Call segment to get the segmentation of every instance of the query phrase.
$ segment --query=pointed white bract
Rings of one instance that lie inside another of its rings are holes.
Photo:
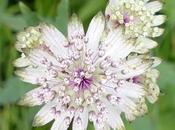
[[[166,19],[164,15],[156,15],[156,13],[162,9],[162,3],[158,1],[149,2],[148,0],[109,0],[109,3],[107,7],[105,12],[109,29],[115,29],[119,27],[121,27],[126,37],[131,38],[135,38],[137,43],[136,49],[135,52],[144,53],[149,51],[147,50],[154,48],[157,44],[157,43],[147,38],[155,37],[159,37],[164,31],[165,30],[157,26],[159,26],[164,23]]]
[[[145,88],[147,95],[146,97],[150,103],[155,103],[158,99],[158,97],[160,93],[159,87],[156,82],[157,82],[157,80],[159,76],[159,71],[155,69],[150,69],[152,70],[148,70],[148,72],[147,72],[143,75],[141,77],[141,81],[144,85],[145,83]]]
[[[14,62],[15,66],[19,68],[15,73],[24,81],[38,86],[38,88],[32,90],[25,95],[20,102],[21,105],[35,106],[36,105],[44,105],[42,109],[36,115],[33,125],[38,126],[44,125],[53,120],[55,120],[50,130],[67,130],[71,123],[71,121],[73,130],[86,130],[89,121],[93,123],[96,130],[106,130],[115,129],[122,130],[125,128],[121,117],[121,113],[124,113],[126,118],[130,121],[134,120],[137,116],[141,116],[147,112],[147,108],[145,102],[145,97],[152,103],[156,101],[159,93],[158,87],[156,85],[157,71],[152,68],[157,66],[159,63],[157,58],[152,58],[147,55],[141,55],[130,53],[135,51],[135,44],[133,40],[129,40],[123,33],[121,28],[107,31],[105,29],[105,21],[102,13],[98,13],[92,20],[89,26],[87,33],[85,33],[81,21],[74,15],[68,25],[68,39],[61,32],[51,25],[42,25],[32,28],[37,34],[35,39],[34,35],[30,34],[31,30],[27,30],[22,34],[25,38],[21,40],[21,34],[18,36],[17,49],[23,53],[24,56]],[[142,38],[142,40],[147,40],[146,38]]]

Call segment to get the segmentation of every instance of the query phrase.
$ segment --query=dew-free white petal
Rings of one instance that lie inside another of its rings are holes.
[[[105,22],[103,14],[100,12],[95,16],[94,17],[90,23],[89,27],[86,34],[87,44],[87,49],[90,49],[96,53],[97,51],[100,39],[104,30],[105,24]]]
[[[41,28],[41,37],[44,42],[56,56],[61,56],[66,57],[67,51],[68,50],[64,47],[67,42],[67,41],[64,35],[58,30],[57,29],[57,28],[51,25],[42,25]]]

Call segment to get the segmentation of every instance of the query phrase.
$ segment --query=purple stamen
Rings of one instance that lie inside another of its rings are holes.
[[[78,86],[80,91],[83,91],[89,88],[90,88],[91,82],[92,84],[92,79],[84,77],[81,79],[81,80],[80,84]]]
[[[133,82],[134,83],[139,84],[141,82],[139,77],[137,76],[132,78]]]
[[[90,88],[91,85],[93,80],[92,77],[88,78],[84,75],[81,74],[84,73],[83,69],[79,69],[75,72],[77,73],[75,77],[73,78],[77,78],[81,80],[79,81],[81,82],[77,83],[73,81],[71,81],[71,86],[76,87],[78,86],[79,91],[83,91]]]
[[[130,22],[130,18],[128,14],[124,14],[123,16],[124,18],[124,22],[125,24]]]
[[[133,83],[137,84],[140,84],[141,82],[141,80],[139,76],[136,76],[134,77],[126,80],[129,81],[131,80]]]

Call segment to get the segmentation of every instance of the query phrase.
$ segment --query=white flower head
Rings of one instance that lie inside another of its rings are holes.
[[[163,33],[164,29],[157,27],[160,25],[164,23],[166,19],[164,15],[158,14],[160,15],[156,15],[156,13],[162,9],[162,3],[158,1],[155,1],[149,2],[149,0],[109,0],[109,3],[106,9],[106,16],[109,20],[108,24],[110,28],[115,28],[122,27],[126,36],[130,38],[138,38],[138,49],[136,49],[136,52],[143,53],[147,52],[148,50],[157,46],[157,43],[148,38],[161,36],[160,35]]]
[[[99,12],[92,20],[86,34],[85,33],[82,24],[76,16],[74,15],[68,26],[68,38],[65,38],[65,36],[53,26],[49,25],[41,25],[35,28],[40,33],[36,43],[32,38],[32,44],[27,44],[31,39],[21,40],[19,44],[23,46],[24,43],[26,49],[22,49],[25,55],[24,59],[18,59],[15,65],[20,68],[15,73],[24,81],[38,86],[36,89],[32,90],[25,95],[20,102],[19,104],[33,106],[40,105],[44,105],[42,109],[37,114],[34,121],[34,126],[39,126],[44,125],[53,120],[55,120],[50,130],[67,130],[72,121],[72,130],[86,130],[89,121],[93,122],[94,126],[96,130],[106,130],[115,129],[122,130],[124,129],[124,125],[120,116],[123,112],[127,119],[131,121],[137,117],[143,115],[147,110],[145,100],[147,93],[144,82],[140,82],[145,78],[148,71],[153,69],[156,65],[157,58],[151,58],[147,55],[131,55],[134,49],[133,42],[125,39],[121,29],[112,30],[104,34],[105,28],[105,23],[104,16]],[[19,65],[23,61],[27,60],[29,64]],[[135,77],[141,77],[138,83],[135,79]],[[152,79],[153,83],[155,80],[153,77]]]

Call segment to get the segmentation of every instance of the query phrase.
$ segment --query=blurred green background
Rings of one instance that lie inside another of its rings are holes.
[[[0,130],[49,130],[51,123],[45,126],[38,128],[32,128],[32,120],[35,114],[39,109],[38,107],[32,108],[23,107],[17,105],[17,102],[22,95],[27,91],[32,89],[31,85],[24,83],[17,79],[14,75],[14,69],[12,63],[19,55],[14,46],[15,43],[16,33],[31,25],[36,25],[43,22],[51,23],[55,25],[66,35],[67,22],[72,13],[77,13],[83,22],[86,29],[88,24],[93,16],[100,10],[104,10],[108,0],[21,0],[23,1],[15,0],[0,0]],[[166,29],[164,35],[156,39],[159,43],[159,46],[153,50],[153,54],[162,58],[163,60],[162,64],[157,68],[161,71],[161,75],[158,82],[160,86],[161,90],[161,94],[159,100],[156,104],[152,105],[149,104],[149,112],[146,116],[142,117],[131,123],[126,123],[127,130],[175,130],[175,0],[164,0],[164,8],[161,13],[167,15],[167,22],[162,26]],[[89,130],[93,130],[92,125],[89,125]]]

